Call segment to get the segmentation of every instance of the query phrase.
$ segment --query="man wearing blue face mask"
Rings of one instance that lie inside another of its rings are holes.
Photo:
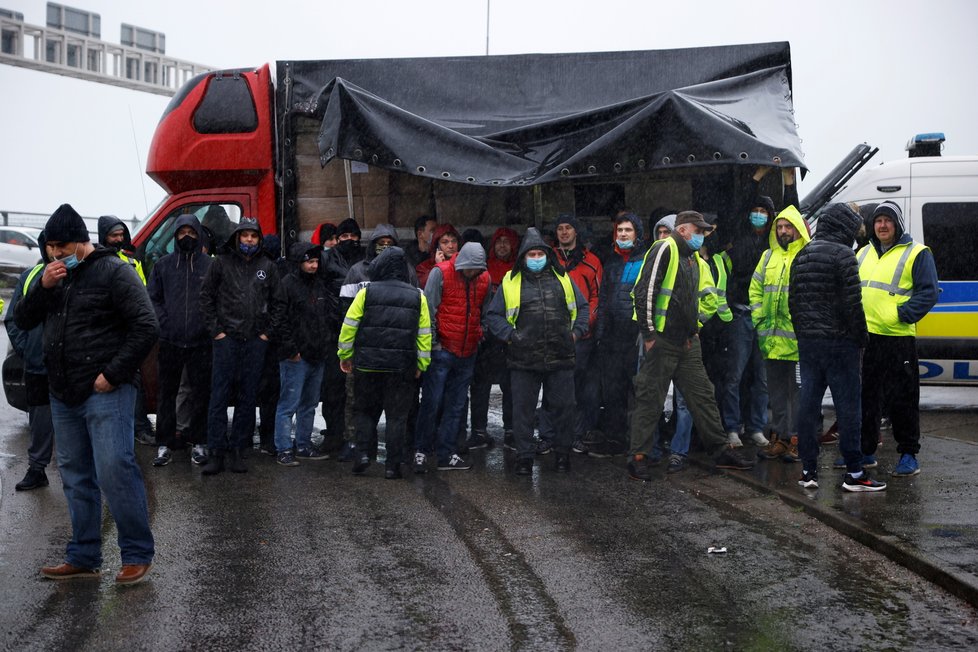
[[[53,261],[45,266],[39,282],[31,285],[15,309],[16,326],[26,331],[43,324],[44,361],[47,370],[56,455],[73,531],[62,564],[41,568],[42,576],[54,580],[98,577],[102,559],[103,493],[117,527],[122,569],[116,577],[117,584],[132,584],[141,581],[149,570],[155,552],[142,476],[134,455],[134,410],[139,367],[150,351],[158,337],[158,322],[144,287],[133,268],[115,255],[116,251],[92,244],[83,218],[67,203],[52,214],[45,227],[46,252]]]
[[[270,305],[278,281],[277,264],[261,249],[262,235],[257,219],[243,217],[229,239],[226,253],[217,257],[210,266],[202,283],[199,302],[212,342],[213,354],[211,392],[208,410],[207,437],[210,450],[202,474],[211,475],[223,472],[225,465],[225,455],[229,453],[228,468],[235,473],[245,473],[244,450],[251,447],[255,424],[255,410],[260,374],[254,371],[262,367],[271,330]],[[237,386],[237,392],[230,441],[227,430],[227,411],[231,386]]]
[[[507,343],[506,353],[512,391],[514,436],[517,450],[516,474],[531,475],[537,447],[533,437],[533,420],[541,385],[548,410],[555,418],[556,471],[569,472],[569,455],[573,437],[575,396],[574,391],[575,342],[588,332],[589,304],[558,261],[552,248],[545,243],[537,229],[530,228],[523,239],[514,268],[506,274],[484,317],[484,326],[498,339]]]
[[[683,211],[677,215],[673,234],[655,243],[646,254],[644,264],[634,288],[634,310],[643,344],[643,356],[635,382],[635,404],[630,427],[631,441],[628,471],[631,478],[646,481],[651,479],[648,458],[653,444],[654,428],[660,417],[669,383],[673,382],[685,399],[705,448],[713,456],[717,468],[748,470],[754,463],[742,457],[729,444],[723,431],[712,385],[704,369],[699,338],[699,298],[701,266],[694,254],[702,246],[705,234],[713,229],[697,211]]]

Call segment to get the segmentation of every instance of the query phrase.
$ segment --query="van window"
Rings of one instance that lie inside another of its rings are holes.
[[[166,216],[146,242],[143,256],[145,272],[148,278],[152,265],[160,258],[174,251],[175,220],[182,215],[193,214],[211,234],[210,253],[214,254],[218,248],[223,246],[241,217],[242,213],[241,207],[236,204],[199,203],[182,205]]]
[[[939,279],[945,281],[975,280],[978,275],[978,218],[978,202],[952,202],[938,203],[924,203],[922,210],[922,218],[924,242],[933,252]]]

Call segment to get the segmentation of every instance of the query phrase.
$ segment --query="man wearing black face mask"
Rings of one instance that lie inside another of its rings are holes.
[[[170,462],[176,439],[176,399],[184,366],[188,370],[190,413],[190,427],[183,437],[193,443],[191,459],[196,465],[207,462],[206,449],[207,437],[206,420],[211,374],[211,342],[199,303],[200,289],[213,260],[202,252],[202,226],[193,214],[179,216],[175,223],[175,251],[161,258],[153,268],[148,285],[148,291],[161,327],[160,346],[158,360],[157,442],[159,446],[154,466],[164,466]]]

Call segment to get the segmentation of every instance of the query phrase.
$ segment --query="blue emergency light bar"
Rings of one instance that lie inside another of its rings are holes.
[[[940,156],[941,148],[946,139],[944,132],[919,133],[909,140],[906,146],[906,150],[911,158],[915,157],[932,156]]]

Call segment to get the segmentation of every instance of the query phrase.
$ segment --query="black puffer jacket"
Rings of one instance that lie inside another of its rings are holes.
[[[298,354],[307,362],[319,362],[326,358],[329,342],[336,338],[336,324],[331,298],[321,277],[316,273],[306,273],[301,270],[301,264],[307,256],[319,257],[322,247],[309,243],[299,242],[290,245],[288,259],[294,266],[293,270],[281,279],[274,298],[273,307],[273,325],[274,339],[277,345],[280,359],[289,359]]]
[[[174,225],[174,234],[183,226],[191,226],[198,235],[195,247],[189,253],[178,249],[160,259],[154,266],[148,282],[147,289],[160,324],[160,339],[179,347],[192,347],[206,344],[209,338],[207,326],[200,308],[200,291],[206,274],[212,263],[212,259],[201,251],[204,238],[202,226],[193,214],[179,216]]]
[[[422,306],[422,292],[408,282],[404,251],[397,247],[390,247],[373,259],[368,271],[370,283],[365,289],[363,312],[354,342],[354,365],[357,369],[388,372],[408,372],[418,367],[418,350],[417,339]]]
[[[868,342],[868,332],[862,305],[860,281],[857,261],[852,246],[862,220],[844,204],[836,203],[827,207],[820,213],[815,234],[810,242],[797,254],[790,271],[789,308],[796,336],[800,339],[850,339],[863,346]]]
[[[530,228],[524,236],[512,274],[520,276],[520,301],[515,330],[507,321],[504,291],[499,291],[493,298],[484,320],[484,326],[500,339],[509,343],[507,350],[507,365],[512,369],[543,371],[575,368],[575,346],[572,334],[579,338],[587,332],[589,311],[587,301],[572,282],[578,314],[572,325],[563,288],[559,277],[567,274],[557,260],[555,252],[545,243],[537,230]],[[526,267],[525,256],[532,248],[546,252],[548,264],[541,272],[531,272]]]
[[[211,337],[215,337],[222,332],[235,339],[246,340],[263,335],[270,335],[271,327],[270,311],[272,296],[278,283],[278,274],[275,262],[261,251],[248,259],[238,249],[240,231],[258,230],[257,221],[243,218],[229,241],[228,252],[217,257],[209,268],[200,293],[200,305]]]
[[[52,395],[69,406],[81,405],[92,394],[94,380],[101,374],[114,386],[137,381],[139,367],[158,338],[158,323],[144,286],[132,267],[118,258],[114,250],[97,246],[60,284],[49,290],[39,282],[34,283],[16,307],[15,316],[16,325],[26,331],[44,323],[44,357]]]

